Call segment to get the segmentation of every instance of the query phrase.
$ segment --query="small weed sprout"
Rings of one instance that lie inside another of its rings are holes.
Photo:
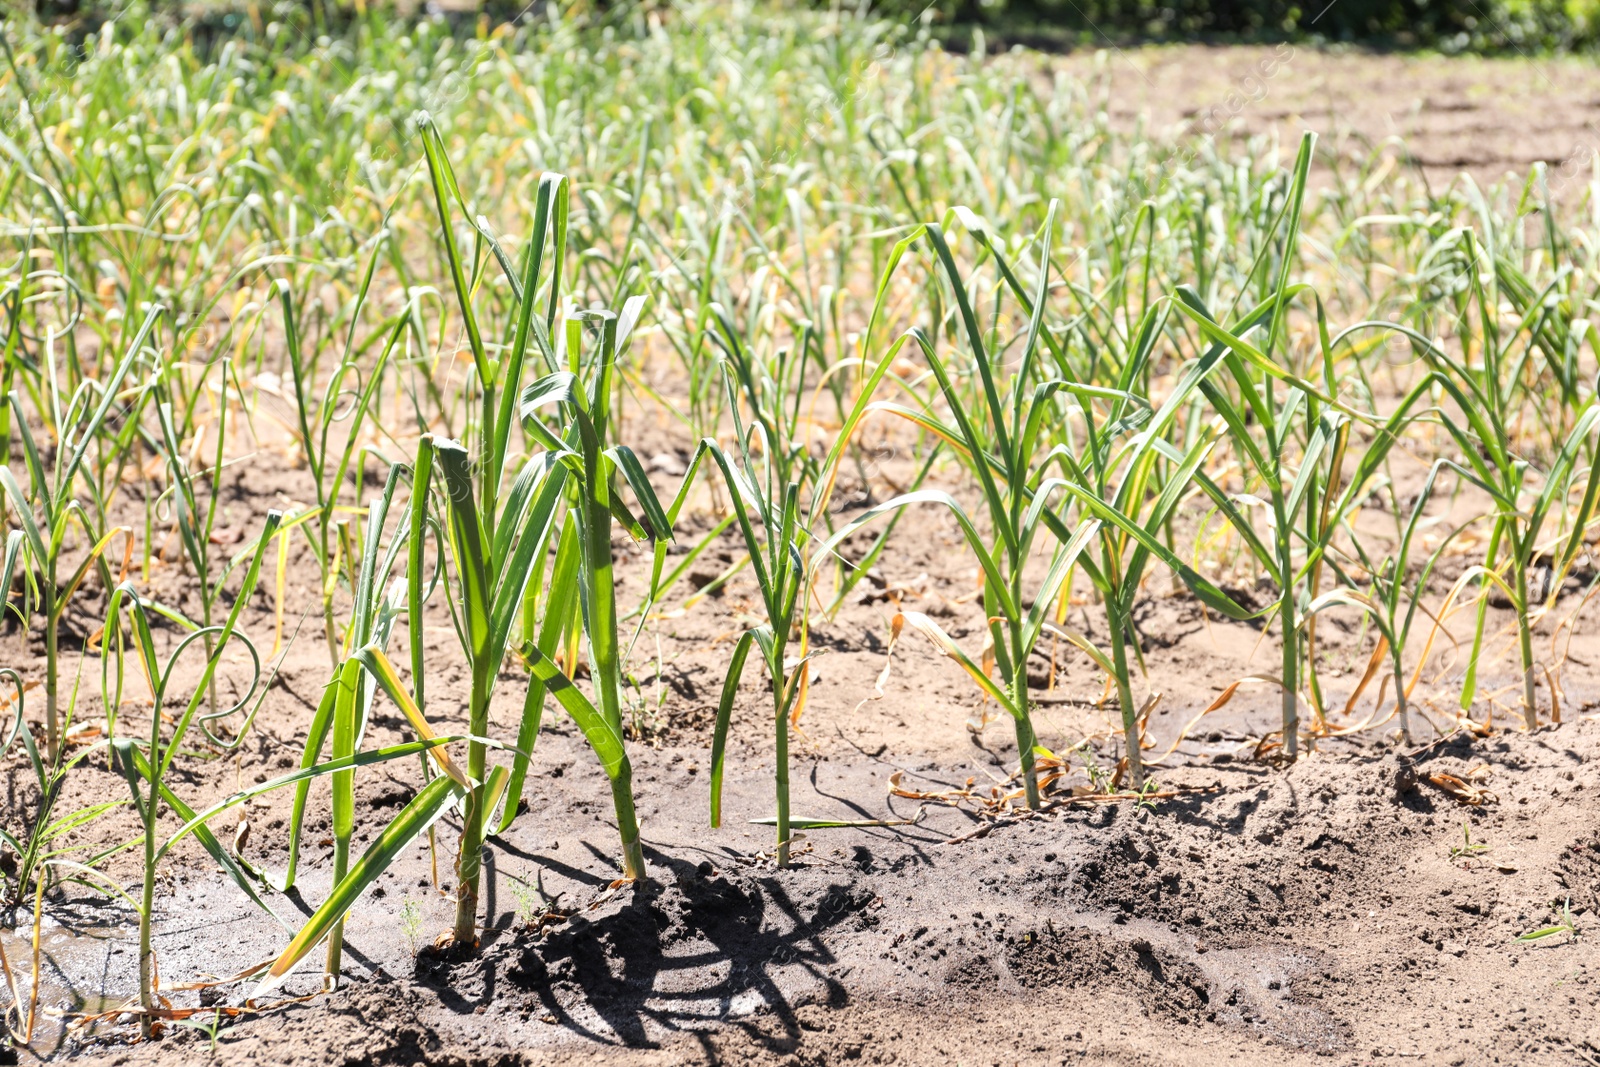
[[[1136,812],[1141,819],[1148,813],[1154,813],[1157,808],[1157,795],[1160,790],[1160,784],[1153,779],[1147,778],[1140,787],[1136,807]]]
[[[1576,941],[1579,937],[1579,931],[1575,924],[1570,907],[1570,897],[1564,899],[1560,909],[1560,919],[1555,923],[1520,934],[1515,940],[1526,943],[1542,942],[1562,934],[1568,935],[1568,943]]]
[[[631,739],[642,740],[650,738],[661,728],[667,692],[665,682],[665,668],[659,634],[655,639],[656,650],[649,671],[625,670],[625,684],[622,690],[623,699],[629,711],[628,727]]]
[[[401,931],[411,956],[415,957],[419,951],[422,943],[423,922],[420,907],[416,900],[407,898],[402,905],[399,918]]]
[[[1089,777],[1091,789],[1096,794],[1108,793],[1112,791],[1113,773],[1101,766],[1095,757],[1092,748],[1085,745],[1082,750],[1085,767],[1085,773]]]
[[[1477,858],[1490,851],[1490,846],[1482,842],[1474,842],[1470,836],[1470,822],[1463,821],[1463,839],[1460,845],[1451,846],[1449,854],[1451,861],[1466,860]]]
[[[228,1032],[231,1028],[223,1025],[223,1010],[219,1008],[209,1015],[197,1015],[184,1019],[178,1020],[178,1024],[194,1029],[208,1038],[210,1052],[214,1056],[217,1050],[219,1038]]]
[[[535,883],[514,879],[512,885],[516,915],[519,922],[527,926],[534,925],[552,902]]]

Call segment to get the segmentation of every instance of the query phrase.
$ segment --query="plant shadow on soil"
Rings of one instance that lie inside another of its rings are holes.
[[[464,1012],[495,1000],[497,979],[507,982],[506,996],[524,995],[523,1005],[586,1039],[636,1047],[653,1043],[653,1035],[757,1011],[771,1018],[780,1032],[774,1050],[798,1044],[799,1026],[789,996],[773,972],[796,967],[820,984],[820,1001],[838,1007],[848,1000],[843,986],[826,973],[836,961],[823,937],[871,903],[858,887],[844,881],[828,884],[817,899],[798,902],[775,875],[744,884],[713,873],[710,863],[692,864],[654,852],[648,858],[659,882],[627,891],[625,904],[592,920],[579,914],[542,939],[507,938],[487,948],[481,958],[452,965],[435,952],[421,955],[415,974],[451,1009]],[[596,1028],[568,1007],[580,1003],[604,1024]],[[761,1029],[749,1027],[751,1036],[761,1040]]]

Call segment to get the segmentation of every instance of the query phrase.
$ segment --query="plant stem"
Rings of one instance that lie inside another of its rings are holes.
[[[495,665],[476,665],[470,709],[470,728],[474,738],[468,742],[468,775],[477,785],[468,793],[465,805],[463,834],[457,865],[458,887],[454,937],[459,944],[476,944],[476,918],[481,872],[481,859],[486,813],[483,809],[487,747],[478,739],[488,732],[489,689],[493,682]]]
[[[777,823],[777,865],[782,868],[789,865],[791,840],[788,741],[788,713],[784,699],[784,677],[782,668],[783,650],[775,645],[775,658],[779,661],[775,669],[771,671],[775,713],[775,780]]]
[[[1513,572],[1514,605],[1517,615],[1518,634],[1520,658],[1523,676],[1523,696],[1525,723],[1529,730],[1537,728],[1538,722],[1531,626],[1528,620],[1526,567],[1524,561],[1526,552],[1519,548],[1514,537],[1512,543],[1514,555]]]
[[[337,988],[342,966],[342,950],[344,938],[344,924],[342,919],[330,933],[327,949],[326,972],[330,988]],[[336,836],[334,846],[332,884],[337,886],[345,879],[348,870],[349,844],[349,836]]]
[[[1479,592],[1473,643],[1463,680],[1459,706],[1465,711],[1469,709],[1476,694],[1478,660],[1482,649],[1488,608],[1488,591],[1491,583],[1487,576],[1477,579]],[[1507,519],[1499,518],[1494,525],[1485,555],[1486,566],[1491,566],[1493,561],[1497,559],[1500,543],[1506,531]]]
[[[159,800],[158,790],[152,781],[144,822],[144,872],[141,901],[140,922],[139,971],[141,1013],[140,1028],[142,1037],[150,1038],[152,1026],[152,1012],[155,1007],[153,992],[154,984],[154,958],[152,940],[152,921],[156,866],[156,806]],[[152,774],[155,770],[156,759],[152,758]],[[159,707],[155,712],[159,721]]]
[[[1290,545],[1287,537],[1281,537],[1279,543],[1280,570],[1286,585],[1282,592],[1280,619],[1282,626],[1282,715],[1285,755],[1292,761],[1298,758],[1298,706],[1297,699],[1299,656],[1298,630],[1295,617],[1292,562]],[[1285,529],[1285,523],[1280,519],[1280,529]]]
[[[1393,676],[1396,689],[1397,710],[1404,742],[1408,745],[1412,744],[1412,739],[1409,723],[1408,705],[1405,689],[1402,667],[1397,657],[1393,671]]]
[[[1012,696],[1019,713],[1014,719],[1014,723],[1024,784],[1027,808],[1036,809],[1040,806],[1040,799],[1034,750],[1036,746],[1036,736],[1031,722],[1027,676],[1024,662],[1013,663]]]
[[[334,759],[347,759],[355,753],[356,701],[361,682],[360,669],[356,660],[347,660],[336,676],[335,683],[338,687],[335,703],[331,754]],[[354,770],[341,770],[332,776],[332,825],[334,844],[333,885],[338,886],[347,875],[350,843],[354,828]],[[342,918],[330,932],[325,967],[329,988],[337,988],[341,976],[344,923]]]
[[[1130,785],[1135,790],[1142,788],[1144,781],[1140,733],[1137,715],[1129,682],[1124,618],[1117,604],[1117,596],[1109,595],[1105,600],[1119,700],[1124,729]]]
[[[49,762],[54,765],[58,759],[61,741],[59,729],[58,700],[58,627],[56,569],[56,559],[48,560],[46,577],[42,599],[42,606],[47,622],[45,634],[46,650],[46,676],[47,750]]]
[[[208,687],[208,699],[209,711],[214,715],[217,711],[217,683],[214,675]],[[203,640],[204,649],[207,659],[210,659],[214,651],[214,636],[209,634]],[[211,625],[211,607],[209,602],[203,605],[203,611],[202,626],[209,629]]]
[[[329,517],[326,511],[320,516],[319,531],[322,553],[322,603],[326,642],[331,664],[337,670],[339,663],[339,653],[336,635],[337,626],[335,621],[332,602],[337,580],[337,569],[330,556]]]
[[[333,611],[331,591],[323,595],[323,612],[326,642],[330,661],[336,665],[339,658],[336,636],[336,624]]]
[[[600,712],[620,742],[624,737],[620,708],[619,657],[609,508],[598,496],[598,457],[584,457],[590,468],[586,473],[578,533],[582,539],[587,584],[589,589],[587,628],[590,638],[591,672]],[[611,780],[615,810],[623,852],[624,876],[629,879],[643,879],[645,872],[631,787],[631,766],[625,755],[617,773]]]
[[[631,764],[625,757],[616,775],[610,781],[623,853],[623,878],[636,881],[645,878],[645,863],[642,851],[631,783]]]

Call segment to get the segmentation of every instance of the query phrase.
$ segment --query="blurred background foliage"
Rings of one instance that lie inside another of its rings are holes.
[[[774,7],[793,6],[839,10],[928,30],[953,50],[992,49],[1020,45],[1052,50],[1154,41],[1257,42],[1284,40],[1342,42],[1383,49],[1427,49],[1450,53],[1522,53],[1590,50],[1600,39],[1600,0],[1171,0],[775,0]],[[281,20],[283,5],[252,0],[81,0],[9,0],[47,20],[96,22],[137,11],[223,33],[261,23],[260,10],[270,6]],[[408,18],[424,11],[469,23],[483,19],[492,24],[537,18],[552,0],[372,0],[371,7]],[[310,24],[332,29],[369,8],[368,0],[294,0]],[[672,6],[670,0],[582,0],[561,5],[569,17],[587,13],[602,22],[619,14]]]
[[[1598,0],[1250,0],[875,0],[866,7],[883,17],[927,21],[946,30],[958,42],[972,39],[974,29],[992,41],[1049,48],[1146,39],[1240,41],[1320,39],[1395,48],[1431,48],[1449,52],[1556,51],[1583,49],[1596,44]]]

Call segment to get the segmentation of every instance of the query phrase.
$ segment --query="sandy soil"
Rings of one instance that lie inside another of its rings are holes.
[[[813,633],[823,655],[794,756],[795,812],[819,818],[907,820],[906,825],[810,832],[791,871],[772,868],[770,829],[747,823],[771,811],[771,727],[767,699],[752,669],[735,713],[723,829],[708,828],[706,785],[711,718],[733,637],[760,608],[745,575],[690,611],[652,623],[635,659],[652,705],[658,639],[662,704],[641,714],[632,757],[651,879],[621,888],[608,798],[598,766],[568,719],[548,711],[522,817],[487,849],[482,951],[468,959],[441,955],[429,943],[448,926],[451,830],[442,828],[438,887],[425,844],[411,847],[349,919],[346,988],[320,997],[314,975],[289,986],[305,999],[236,1022],[216,1037],[177,1027],[154,1043],[130,1043],[128,1026],[61,1034],[57,1015],[44,1019],[37,1055],[99,1063],[664,1064],[694,1063],[1133,1064],[1600,1063],[1599,967],[1588,943],[1600,896],[1600,650],[1581,625],[1559,675],[1565,724],[1517,731],[1506,640],[1496,639],[1474,717],[1495,716],[1496,731],[1440,737],[1422,723],[1417,749],[1400,745],[1391,722],[1333,740],[1292,768],[1255,758],[1258,739],[1275,727],[1276,695],[1251,688],[1189,733],[1156,775],[1168,795],[1150,809],[1065,802],[1037,817],[890,794],[989,788],[1015,765],[1008,725],[967,728],[983,711],[972,684],[920,639],[901,642],[882,699],[868,700],[884,661],[894,594],[976,651],[982,624],[971,568],[952,522],[933,510],[908,517],[876,581]],[[1208,618],[1158,576],[1137,613],[1159,704],[1150,729],[1160,754],[1226,684],[1275,661],[1276,634]],[[167,987],[233,973],[278,951],[289,935],[244,901],[197,847],[183,846],[168,864],[158,897],[160,970]],[[254,729],[236,756],[197,751],[176,762],[178,791],[196,807],[293,767],[329,663],[313,616],[291,649]],[[128,909],[76,891],[47,908],[44,1005],[52,1009],[99,1008],[135,989],[136,941]],[[1082,655],[1062,648],[1036,659],[1041,740],[1059,752],[1088,738],[1104,766],[1117,758],[1101,677]],[[247,537],[264,511],[310,495],[304,477],[267,448],[229,468],[224,537]],[[1397,69],[1422,93],[1467,95],[1479,71],[1530,68],[1394,58],[1297,56],[1292,62],[1360,86]],[[430,712],[447,726],[461,717],[467,678],[443,610],[429,617]],[[359,849],[411,795],[419,774],[410,761],[358,774]],[[273,901],[292,926],[329,887],[326,788],[314,790],[299,892]],[[1372,648],[1356,621],[1332,617],[1319,632],[1331,702],[1341,708]],[[289,796],[252,803],[247,858],[282,876]],[[1163,50],[1133,56],[1159,79],[1206,78],[1248,54]],[[1447,725],[1461,667],[1446,654],[1416,694],[1426,722]],[[93,764],[73,779],[62,809],[125,794],[121,777]],[[7,826],[19,826],[34,803],[23,762],[2,762]],[[299,548],[288,569],[289,627],[314,598],[309,557]],[[492,709],[497,733],[514,732],[524,683],[508,672]],[[41,675],[41,641],[0,635],[0,660]],[[1515,935],[1548,924],[1566,899],[1581,936],[1520,943]],[[1491,795],[1467,807],[1428,782],[1441,771],[1474,780]],[[81,839],[112,844],[137,834],[130,811],[96,820]],[[632,416],[642,454],[684,449],[649,416]],[[175,563],[157,568],[152,593],[179,603],[194,593]],[[624,605],[638,599],[648,560],[630,549],[619,565]],[[380,699],[367,745],[403,739],[403,719]],[[274,619],[264,590],[244,615],[248,633],[266,640]],[[98,621],[92,594],[68,621],[70,651]],[[1483,101],[1488,128],[1518,128],[1504,92]],[[1361,723],[1375,710],[1376,686],[1334,725]],[[148,728],[149,705],[125,707],[124,729]],[[1578,610],[1582,585],[1574,581],[1551,621]],[[710,523],[703,507],[682,523],[685,544]],[[124,854],[107,868],[130,885],[138,867]],[[22,941],[0,931],[11,961],[27,966]],[[1091,633],[1104,624],[1086,603],[1073,620]],[[735,558],[727,539],[701,578]],[[200,992],[172,992],[174,1004],[198,1004]],[[1488,851],[1458,852],[1465,831]],[[103,715],[91,691],[79,717]]]
[[[707,828],[706,772],[710,716],[732,634],[754,608],[751,585],[736,578],[725,595],[659,627],[667,698],[633,751],[651,882],[617,890],[616,842],[601,772],[570,723],[550,713],[523,815],[488,851],[484,948],[476,958],[446,959],[427,946],[452,913],[419,842],[350,919],[347,989],[239,1022],[218,1039],[179,1030],[152,1044],[126,1045],[127,1028],[67,1037],[53,1054],[113,1063],[173,1062],[548,1063],[1044,1063],[1364,1062],[1391,1055],[1432,1063],[1576,1063],[1600,1047],[1593,956],[1581,941],[1515,942],[1567,897],[1581,932],[1600,906],[1600,719],[1573,715],[1595,697],[1593,637],[1580,633],[1564,676],[1568,723],[1529,734],[1512,730],[1404,750],[1387,726],[1335,741],[1289,770],[1253,759],[1256,739],[1274,727],[1275,698],[1257,689],[1205,721],[1156,774],[1169,797],[1150,810],[1078,803],[1032,818],[889,795],[891,776],[904,791],[931,793],[1000,781],[1014,763],[1007,725],[967,730],[980,708],[971,684],[922,642],[902,643],[883,699],[862,703],[883,663],[889,612],[876,590],[861,595],[815,636],[826,649],[794,762],[796,813],[819,817],[920,820],[908,826],[810,832],[793,871],[771,868],[769,830],[745,821],[771,812],[770,724],[764,693],[747,684],[735,717],[725,828]],[[170,862],[159,899],[161,971],[170,985],[234,972],[274,953],[288,936],[244,902],[196,847]],[[1167,694],[1152,730],[1161,751],[1226,682],[1270,662],[1277,640],[1243,624],[1206,623],[1187,596],[1153,591],[1142,613],[1153,686]],[[180,759],[179,790],[196,806],[294,765],[327,663],[319,641],[301,638],[239,756]],[[127,911],[79,894],[49,908],[47,1005],[97,1005],[134,987],[136,948]],[[928,512],[909,524],[882,578],[970,644],[981,621],[960,596],[971,583],[944,523]],[[1059,751],[1090,735],[1105,766],[1117,758],[1100,680],[1081,656],[1060,656],[1055,676],[1040,662],[1042,740]],[[409,761],[357,776],[361,846],[419,784]],[[459,716],[465,685],[443,616],[430,620],[430,711],[446,725]],[[291,922],[327,889],[326,797],[315,792],[300,891],[277,904]],[[248,859],[282,873],[288,795],[251,805]],[[294,475],[255,459],[242,465],[229,519],[243,524]],[[1494,797],[1468,808],[1426,782],[1439,770],[1481,783]],[[67,804],[118,795],[122,781],[99,767],[84,769]],[[522,681],[508,674],[495,705],[496,732],[514,732]],[[1329,663],[1361,655],[1355,630],[1326,628]],[[369,745],[401,740],[403,721],[380,701]],[[90,837],[112,843],[137,833],[127,812],[97,822]],[[29,807],[21,764],[5,765],[14,812]],[[1327,684],[1339,703],[1360,671],[1333,668]],[[246,615],[252,633],[271,629],[265,597]],[[1465,828],[1490,851],[1452,857]],[[409,904],[423,920],[413,942],[399,918]],[[1424,693],[1448,704],[1455,671]],[[1488,676],[1490,693],[1512,681],[1503,661]],[[625,604],[644,569],[625,565]],[[137,867],[119,858],[109,868],[131,884]],[[131,707],[123,721],[136,730],[149,710]],[[315,993],[313,976],[290,991]]]
[[[1106,77],[1105,108],[1115,127],[1130,129],[1141,120],[1152,133],[1194,133],[1223,137],[1275,134],[1291,153],[1302,131],[1312,129],[1343,158],[1363,163],[1378,149],[1391,145],[1396,162],[1416,165],[1436,189],[1466,173],[1483,187],[1509,179],[1519,191],[1535,161],[1547,163],[1553,197],[1575,202],[1593,178],[1592,162],[1600,144],[1600,69],[1588,57],[1490,58],[1398,54],[1376,55],[1284,45],[1253,47],[1176,46],[1074,53],[1052,59],[1053,68],[1077,75]]]

